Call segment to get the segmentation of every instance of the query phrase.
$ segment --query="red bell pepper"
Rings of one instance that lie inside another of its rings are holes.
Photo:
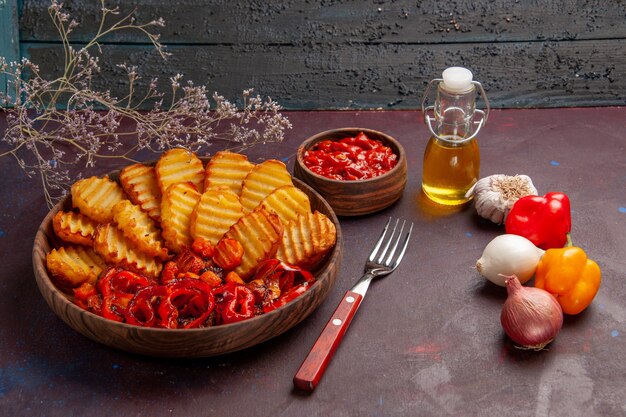
[[[570,204],[567,195],[557,192],[551,192],[542,196],[525,196],[516,201],[508,215],[505,224],[506,233],[519,235],[525,237],[538,247],[546,250],[552,248],[561,248],[567,243],[568,235],[571,230],[571,223]]]

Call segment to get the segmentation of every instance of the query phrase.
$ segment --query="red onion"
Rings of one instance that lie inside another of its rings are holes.
[[[561,307],[554,296],[542,289],[534,287],[523,287],[516,276],[507,276],[506,285],[508,296],[501,313],[501,323],[507,335],[515,342],[525,348],[530,349],[541,350],[556,337],[563,324],[563,315]]]

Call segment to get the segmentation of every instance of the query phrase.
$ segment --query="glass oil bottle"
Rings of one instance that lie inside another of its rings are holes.
[[[443,78],[432,80],[427,87],[422,104],[422,111],[431,136],[424,153],[422,188],[426,196],[437,203],[445,205],[460,205],[470,200],[465,196],[467,192],[479,178],[480,156],[477,140],[477,134],[487,120],[489,109],[489,103],[481,84],[473,80],[473,75],[468,69],[457,67],[450,67],[443,72]],[[435,105],[426,106],[430,90],[435,83],[437,87]],[[476,102],[479,91],[486,105],[486,112],[476,108]],[[475,120],[477,115],[482,116],[480,120]],[[434,112],[434,117],[429,115]]]

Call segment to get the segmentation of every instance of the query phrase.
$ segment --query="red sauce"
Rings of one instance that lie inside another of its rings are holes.
[[[306,167],[316,174],[329,178],[339,180],[361,180],[376,177],[392,169],[397,163],[397,156],[390,147],[384,145],[381,141],[369,138],[361,131],[357,136],[344,138],[338,141],[324,140],[317,143],[310,149],[304,152],[303,160]]]

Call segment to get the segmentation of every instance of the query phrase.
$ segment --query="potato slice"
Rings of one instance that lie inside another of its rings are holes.
[[[92,220],[88,217],[81,214],[70,211],[68,212],[60,211],[55,214],[53,221],[53,228],[56,235],[61,239],[67,242],[92,247],[93,243],[93,236],[98,223]]]
[[[120,173],[119,178],[122,187],[132,203],[140,206],[142,210],[148,214],[154,221],[160,222],[161,193],[156,176],[155,168],[141,164],[134,164],[124,168]]]
[[[227,187],[236,194],[240,196],[243,184],[243,181],[247,175],[253,168],[254,164],[248,161],[247,157],[244,155],[227,151],[220,151],[214,155],[206,166],[204,184],[204,191],[216,187]]]
[[[161,211],[162,219],[162,235],[169,250],[180,253],[186,248],[190,248],[193,242],[190,232],[192,211],[200,200],[201,195],[196,189],[194,185],[188,182],[184,182],[171,185],[163,194]]]
[[[63,288],[76,288],[86,282],[95,283],[99,275],[106,266],[104,261],[93,249],[80,246],[68,246],[53,250],[46,256],[46,264],[49,272],[57,284]]]
[[[287,170],[285,164],[276,160],[267,160],[262,163],[255,166],[246,177],[243,182],[243,185],[240,197],[245,212],[247,213],[255,209],[260,202],[272,192],[279,187],[286,185],[293,185],[291,176]]]
[[[299,214],[311,213],[310,200],[304,192],[292,185],[287,185],[278,188],[270,194],[260,203],[258,207],[262,207],[269,211],[274,212],[278,215],[284,226],[297,218]]]
[[[123,232],[111,223],[98,225],[94,237],[94,250],[99,255],[108,263],[153,278],[157,278],[162,270],[162,264],[156,259],[144,254],[135,248],[129,240],[125,237]]]
[[[172,149],[164,153],[160,158],[155,167],[156,174],[158,183],[162,194],[172,185],[185,182],[189,182],[193,184],[198,192],[202,193],[203,189],[204,175],[204,169],[202,161],[192,152],[187,150],[178,148],[179,149]]]
[[[300,214],[295,221],[288,224],[285,228],[280,245],[277,252],[276,257],[286,263],[308,269],[314,269],[317,265],[333,247],[336,242],[336,228],[332,221],[326,216],[317,211],[313,213]]]
[[[134,204],[128,200],[122,200],[113,207],[114,222],[128,240],[132,242],[137,249],[146,255],[157,258],[165,262],[169,257],[169,253],[154,222],[139,206]]]
[[[283,232],[283,226],[279,218],[275,213],[271,213],[261,207],[259,209],[245,215],[226,232],[224,239],[229,238],[237,240],[243,247],[244,253],[240,265],[234,270],[243,280],[248,280],[254,272],[258,263],[274,256],[279,245]]]
[[[101,178],[95,176],[79,180],[71,186],[72,205],[76,208],[84,215],[99,223],[106,223],[112,221],[112,207],[120,201],[126,198],[122,189],[118,183],[109,179],[108,176]]]
[[[206,238],[214,247],[230,227],[238,221],[243,215],[243,209],[240,201],[238,195],[229,189],[223,186],[221,187],[207,189],[202,195],[191,216],[190,234],[194,240],[199,237]]]

